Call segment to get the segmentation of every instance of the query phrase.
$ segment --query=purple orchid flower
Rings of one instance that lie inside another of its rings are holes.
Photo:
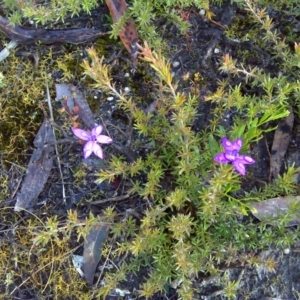
[[[76,128],[72,128],[73,133],[80,139],[86,141],[87,141],[84,146],[83,150],[84,154],[84,158],[87,158],[93,153],[101,159],[104,159],[104,156],[103,151],[101,147],[98,143],[107,144],[111,143],[112,139],[108,136],[104,135],[101,135],[102,129],[103,131],[103,126],[100,125],[95,127],[90,131],[86,131],[82,129]]]
[[[249,156],[244,155],[240,155],[239,152],[241,150],[242,146],[242,139],[240,138],[236,139],[232,142],[228,139],[225,137],[221,139],[221,141],[222,145],[225,151],[225,152],[217,154],[214,158],[214,161],[221,163],[231,163],[234,167],[236,171],[242,175],[245,175],[246,171],[245,166],[247,164],[251,164],[255,163],[255,160]]]

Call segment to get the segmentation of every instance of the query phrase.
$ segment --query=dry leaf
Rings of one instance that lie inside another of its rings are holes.
[[[54,29],[36,29],[28,27],[22,26],[12,26],[9,22],[9,20],[4,18],[0,15],[0,30],[7,36],[12,40],[24,44],[39,42],[46,44],[61,43],[65,43],[78,44],[83,43],[104,35],[107,34],[94,29],[86,28]]]
[[[274,219],[278,218],[283,215],[285,215],[293,203],[300,203],[300,196],[289,196],[285,197],[272,198],[261,202],[256,202],[249,204],[252,208],[251,211],[255,217],[261,220],[267,221],[267,223],[271,224],[276,225]],[[294,226],[300,224],[300,215],[295,214],[292,219],[287,226]],[[269,218],[269,223],[268,221]]]
[[[277,129],[276,129],[272,147],[271,151],[270,164],[270,177],[278,178],[283,158],[287,150],[290,141],[291,133],[293,128],[294,116],[292,109],[290,107],[290,112],[289,116],[281,121]]]
[[[69,113],[73,115],[78,115],[84,124],[90,129],[96,126],[94,116],[87,101],[79,89],[75,86],[71,84],[56,84],[56,99],[62,99],[62,104]]]
[[[36,136],[34,141],[34,145],[36,148],[33,153],[27,168],[26,175],[22,185],[20,193],[17,195],[14,210],[17,211],[30,208],[40,193],[43,189],[45,184],[46,183],[51,171],[53,163],[53,146],[50,145],[54,143],[54,136],[52,128],[48,120],[44,118],[44,121],[41,126]]]
[[[84,251],[83,255],[84,259],[84,263],[83,268],[86,280],[89,285],[93,285],[95,271],[101,257],[102,249],[104,243],[107,237],[108,233],[108,227],[103,225],[102,223],[98,223],[93,225],[88,234],[85,241],[84,246]]]
[[[130,53],[133,58],[136,58],[138,53],[137,51],[137,47],[138,35],[135,24],[132,20],[127,22],[120,32],[119,35],[120,38],[128,52]],[[109,9],[114,23],[116,23],[121,17],[127,9],[127,4],[126,6],[125,0],[106,0],[106,3]]]

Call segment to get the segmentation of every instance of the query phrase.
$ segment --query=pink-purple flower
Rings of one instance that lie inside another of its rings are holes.
[[[255,163],[255,160],[249,156],[244,155],[240,155],[239,152],[241,150],[242,146],[242,139],[240,138],[236,139],[232,142],[228,139],[225,137],[221,139],[221,141],[222,145],[225,151],[225,152],[217,154],[214,158],[214,161],[221,163],[231,163],[237,172],[241,174],[241,175],[245,175],[246,171],[245,166],[247,164],[251,164]]]
[[[82,140],[86,141],[86,142],[83,149],[84,154],[84,158],[87,158],[93,153],[98,157],[101,159],[104,159],[104,156],[103,151],[101,147],[98,143],[107,144],[111,143],[113,141],[110,137],[105,135],[100,135],[103,130],[103,126],[100,125],[95,127],[90,131],[86,131],[82,129],[76,128],[73,127],[72,130],[75,136]]]

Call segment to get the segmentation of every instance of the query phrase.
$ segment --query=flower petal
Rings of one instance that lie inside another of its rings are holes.
[[[112,142],[113,141],[109,136],[103,135],[98,135],[97,137],[97,141],[100,143],[104,144],[108,144]]]
[[[221,141],[222,145],[225,151],[226,152],[230,152],[235,151],[239,152],[242,147],[242,139],[240,138],[236,139],[232,142],[228,139],[225,137],[221,139]]]
[[[236,155],[228,154],[229,153],[224,153],[224,156],[227,160],[232,162],[233,161],[236,159]]]
[[[89,131],[85,131],[85,130],[73,127],[71,129],[75,136],[82,140],[83,140],[87,141],[91,139],[91,133]]]
[[[238,155],[235,160],[240,163],[245,164],[251,164],[255,163],[255,160],[249,156],[243,155]]]
[[[93,141],[88,141],[84,146],[83,150],[84,154],[84,158],[86,159],[87,158],[94,152],[95,146],[96,144],[97,146],[97,143]]]
[[[103,130],[103,126],[102,125],[98,125],[100,126],[97,126],[93,128],[91,133],[93,134],[91,135],[98,136],[99,136]]]
[[[227,163],[231,161],[229,160],[225,157],[225,153],[220,153],[214,156],[214,161],[221,163]]]
[[[95,143],[93,147],[93,151],[95,155],[101,159],[104,159],[104,156],[103,151],[100,145],[96,143]]]
[[[246,173],[245,165],[243,163],[236,160],[232,162],[232,164],[236,170],[236,171],[242,175],[245,175]]]
[[[235,139],[232,143],[232,144],[234,148],[234,150],[236,150],[238,152],[241,150],[242,146],[243,143],[241,138],[239,138]]]

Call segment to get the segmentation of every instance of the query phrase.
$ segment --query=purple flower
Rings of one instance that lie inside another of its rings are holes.
[[[72,128],[73,133],[80,139],[86,141],[87,141],[84,146],[83,150],[84,154],[84,158],[87,158],[93,153],[101,159],[104,159],[104,156],[103,151],[101,147],[98,143],[107,144],[111,143],[112,139],[108,136],[104,135],[101,135],[102,129],[103,131],[103,126],[100,125],[95,127],[90,131],[86,131],[82,129],[76,128]]]
[[[246,171],[245,166],[247,164],[251,164],[256,163],[254,159],[248,156],[244,155],[240,155],[239,152],[241,150],[242,146],[242,139],[240,138],[236,139],[232,142],[225,137],[221,139],[221,141],[222,145],[225,151],[225,152],[217,154],[214,158],[214,161],[221,163],[231,163],[234,167],[241,175],[245,175]]]

